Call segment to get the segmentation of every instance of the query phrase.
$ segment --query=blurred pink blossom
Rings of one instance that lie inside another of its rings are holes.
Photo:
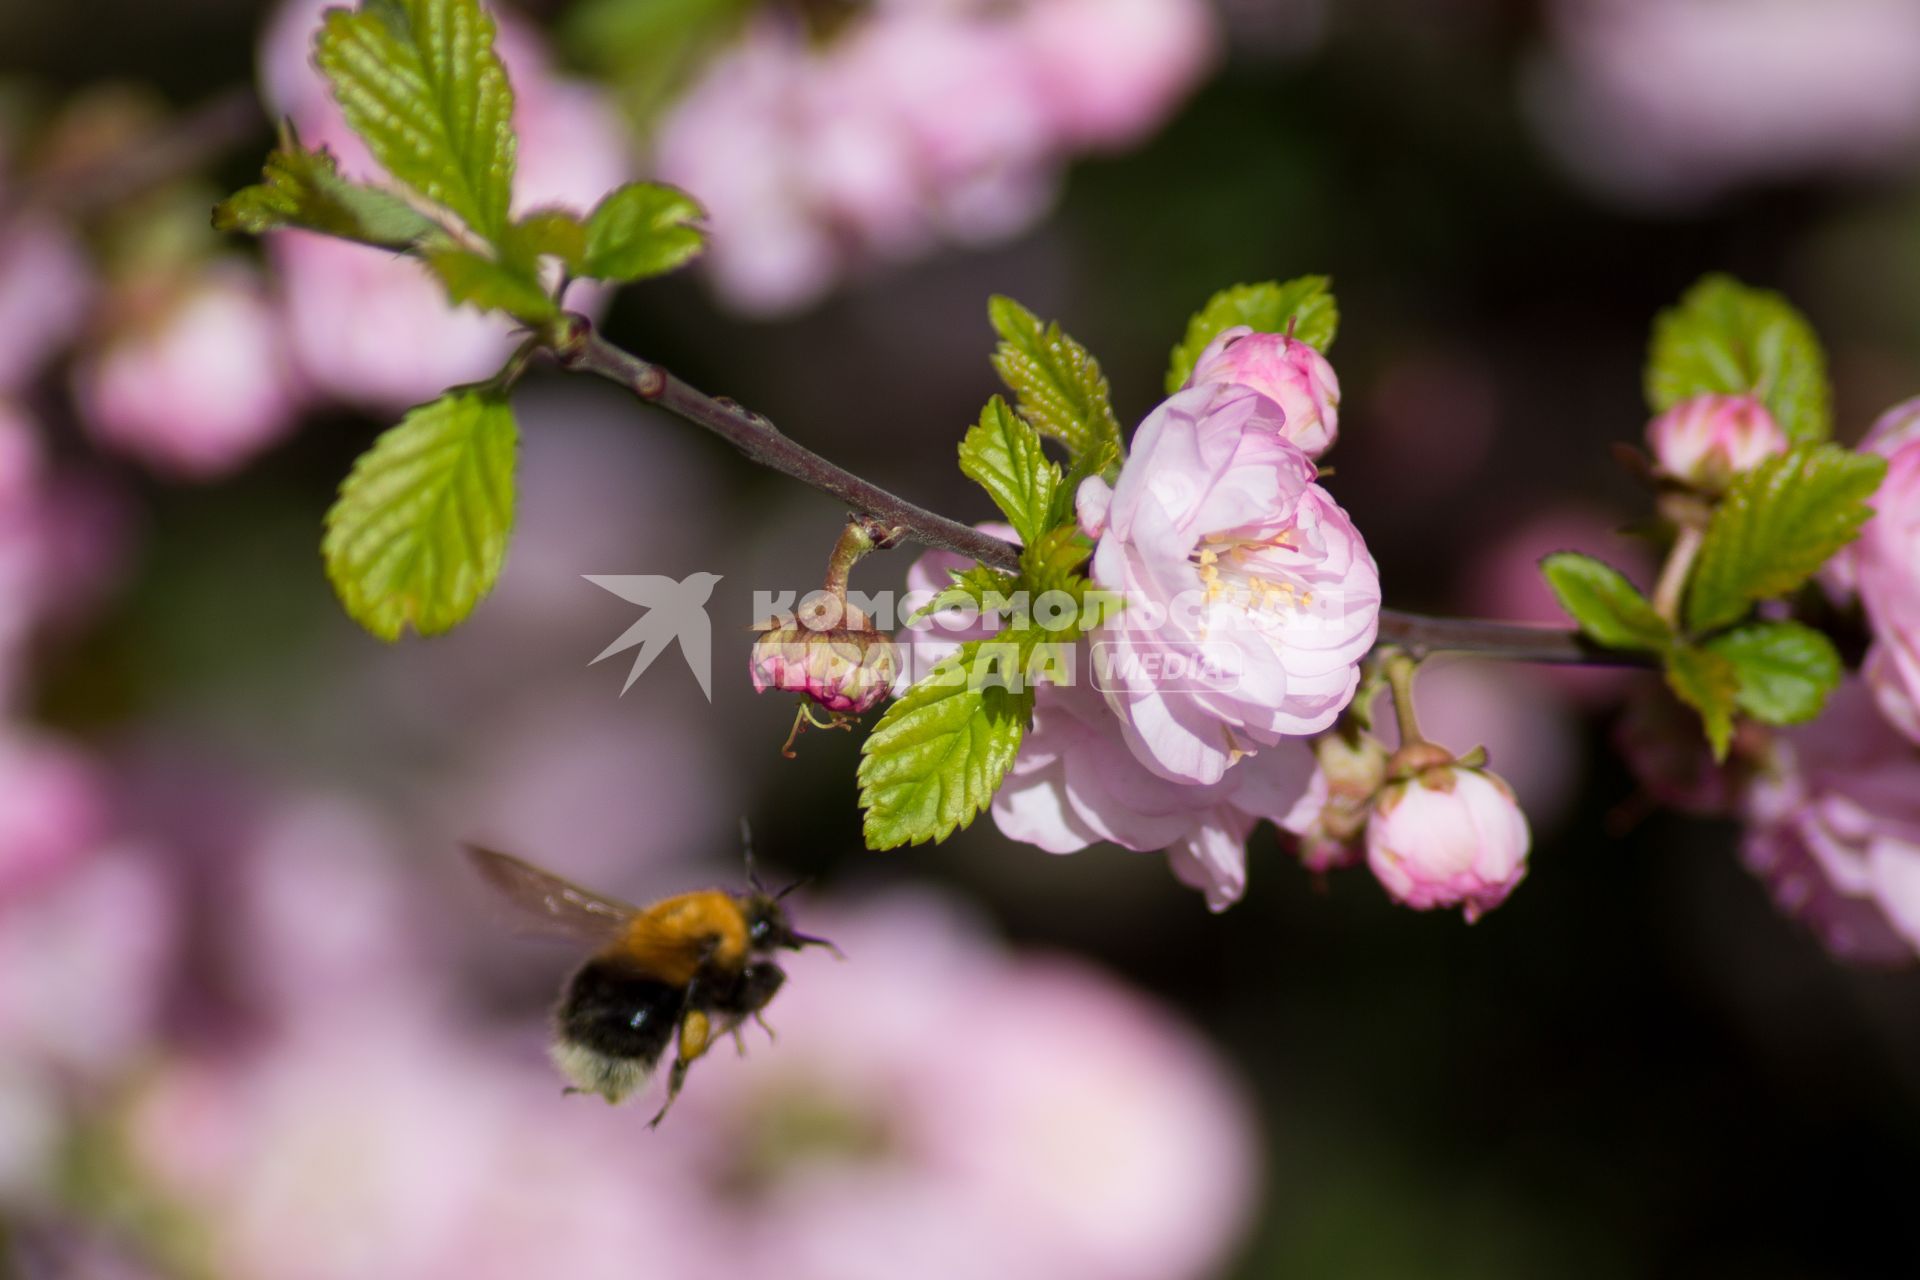
[[[1576,796],[1584,764],[1580,729],[1567,701],[1541,671],[1509,664],[1445,660],[1423,663],[1415,691],[1423,733],[1458,754],[1483,747],[1536,829],[1551,825],[1569,810]],[[1701,739],[1697,725],[1689,726],[1695,741]]]
[[[178,926],[175,893],[150,851],[127,845],[102,848],[33,892],[0,901],[0,1039],[10,1061],[91,1077],[120,1069],[155,1029]]]
[[[1314,463],[1281,436],[1277,404],[1240,386],[1204,386],[1178,392],[1147,416],[1115,485],[1091,477],[1077,494],[1082,528],[1097,540],[1090,570],[1095,583],[1125,600],[1125,607],[1089,633],[1097,649],[1105,644],[1112,663],[1102,685],[1135,755],[1154,772],[1177,781],[1216,783],[1240,755],[1327,728],[1351,697],[1376,630],[1380,598],[1378,571],[1357,529],[1315,479]],[[1177,679],[1175,670],[1209,674]]]
[[[1908,165],[1920,154],[1920,6],[1897,0],[1556,0],[1552,52],[1535,65],[1526,89],[1537,125],[1561,161],[1578,176],[1604,190],[1635,201],[1674,203],[1700,199],[1733,185],[1817,173],[1870,171]]]
[[[818,40],[794,21],[763,17],[711,64],[660,125],[657,160],[661,177],[694,193],[710,209],[714,238],[707,264],[720,295],[742,311],[769,315],[798,310],[820,299],[841,276],[873,263],[919,255],[943,241],[982,243],[1005,239],[1030,227],[1051,203],[1065,159],[1079,148],[1129,146],[1162,122],[1212,62],[1213,20],[1200,0],[1025,0],[1005,6],[960,0],[946,4],[887,4],[848,19],[833,36]]]
[[[1874,643],[1867,662],[1870,684],[1880,700],[1884,714],[1920,742],[1914,707],[1920,700],[1920,402],[1909,402],[1886,413],[1873,428],[1862,447],[1882,453],[1888,460],[1887,474],[1872,499],[1875,514],[1846,556],[1853,581],[1872,628]]]
[[[75,394],[90,431],[101,444],[138,458],[163,472],[204,480],[236,469],[292,428],[299,397],[276,315],[258,274],[238,260],[224,260],[205,266],[152,314],[142,314],[86,353],[74,373]]]
[[[45,449],[38,426],[18,407],[0,399],[0,525],[23,518],[39,488],[46,467]]]
[[[78,751],[47,737],[30,734],[0,720],[0,907],[62,874],[103,836],[106,824],[106,795],[95,767]]]
[[[1207,1046],[1168,1012],[1078,962],[1002,952],[937,900],[901,895],[837,914],[797,907],[804,926],[836,939],[848,961],[808,952],[790,961],[791,978],[770,1012],[779,1042],[705,1062],[663,1131],[706,1135],[680,1171],[716,1202],[729,1251],[711,1275],[775,1270],[796,1280],[1085,1276],[1171,1280],[1214,1274],[1245,1229],[1256,1189],[1258,1146],[1246,1098]],[[969,1049],[952,1053],[952,1027],[968,1027]]]
[[[0,333],[7,337],[0,345],[0,396],[20,390],[38,373],[44,362],[75,336],[90,304],[95,286],[91,269],[71,235],[62,227],[36,217],[0,224]]]
[[[1224,910],[1243,895],[1247,881],[1246,842],[1261,820],[1281,821],[1300,798],[1312,767],[1312,757],[1301,743],[1283,743],[1238,761],[1214,784],[1175,783],[1155,774],[1129,750],[1116,716],[1081,672],[1081,682],[1038,689],[1031,723],[1014,766],[992,804],[992,815],[1002,834],[1057,854],[1077,851],[1101,839],[1141,852],[1165,850],[1179,880],[1204,892],[1210,909]]]
[[[1781,909],[1806,923],[1838,957],[1870,963],[1910,962],[1920,947],[1920,751],[1883,720],[1863,683],[1849,678],[1815,722],[1781,733],[1770,769],[1751,788],[1746,807],[1748,830],[1743,848],[1746,865],[1765,881]]]
[[[401,256],[297,231],[273,236],[269,245],[282,276],[287,329],[297,365],[314,387],[341,401],[388,413],[434,396],[449,385],[481,379],[497,369],[514,347],[509,320],[447,305],[443,290],[418,263]],[[614,107],[600,89],[558,75],[537,31],[497,9],[498,47],[516,93],[515,125],[520,138],[513,211],[560,205],[584,211],[633,174],[630,138]],[[286,0],[264,31],[259,52],[259,81],[270,108],[291,118],[308,144],[333,149],[346,172],[381,181],[379,169],[346,123],[311,58],[312,41],[329,0]],[[593,314],[604,304],[605,292],[584,287],[569,294],[569,305]]]

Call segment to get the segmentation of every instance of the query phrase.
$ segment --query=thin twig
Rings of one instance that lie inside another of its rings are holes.
[[[1017,572],[1020,555],[1016,546],[919,506],[849,472],[788,437],[763,416],[726,399],[712,397],[686,384],[663,368],[627,352],[600,336],[585,317],[570,313],[546,329],[543,338],[557,362],[568,370],[594,374],[624,387],[641,400],[660,407],[727,440],[751,460],[837,498],[853,510],[876,517],[922,545],[949,550],[994,568]],[[1396,647],[1419,659],[1437,652],[1468,652],[1502,659],[1540,663],[1644,666],[1642,657],[1599,648],[1575,632],[1546,626],[1436,617],[1382,609],[1379,624],[1379,643]]]

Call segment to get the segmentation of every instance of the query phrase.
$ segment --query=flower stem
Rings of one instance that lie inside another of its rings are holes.
[[[1652,599],[1652,605],[1657,614],[1671,626],[1678,628],[1681,601],[1691,570],[1704,542],[1705,530],[1703,526],[1684,522],[1680,527],[1675,541],[1662,567]]]
[[[1398,730],[1401,749],[1427,742],[1419,731],[1413,692],[1414,677],[1419,661],[1403,651],[1395,651],[1385,661],[1384,670],[1391,692]]]
[[[569,312],[543,328],[538,337],[562,369],[596,375],[620,385],[639,398],[725,439],[752,461],[786,475],[838,499],[854,511],[873,517],[888,531],[882,547],[904,537],[930,547],[953,551],[989,567],[1017,573],[1020,553],[1014,545],[919,506],[849,472],[788,437],[763,416],[728,399],[710,396],[685,383],[663,368],[619,348],[599,335],[586,317]],[[1440,651],[1467,652],[1505,660],[1562,664],[1646,666],[1647,656],[1602,649],[1571,630],[1537,625],[1437,617],[1381,609],[1377,643],[1399,649],[1414,661]]]

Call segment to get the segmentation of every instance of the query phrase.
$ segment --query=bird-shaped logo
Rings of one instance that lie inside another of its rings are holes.
[[[583,575],[586,580],[629,602],[646,608],[644,615],[590,662],[589,666],[631,648],[639,648],[621,692],[623,696],[672,640],[677,640],[684,657],[707,699],[711,702],[711,625],[705,607],[722,575],[699,571],[680,581],[661,575]]]

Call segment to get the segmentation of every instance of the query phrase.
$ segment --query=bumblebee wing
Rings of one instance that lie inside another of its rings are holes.
[[[599,948],[619,937],[638,910],[632,904],[601,895],[508,854],[469,845],[464,847],[470,862],[483,879],[513,907],[518,922],[532,931],[569,938]]]

